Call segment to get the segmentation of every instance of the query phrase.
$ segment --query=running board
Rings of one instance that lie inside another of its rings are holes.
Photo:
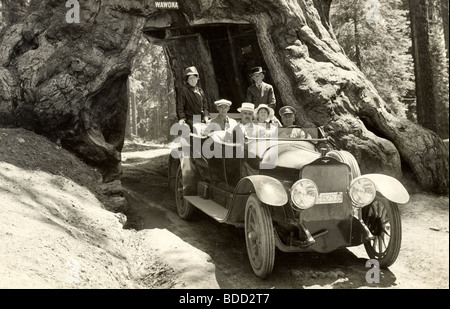
[[[185,201],[186,200],[194,206],[202,211],[219,222],[224,222],[225,219],[228,213],[228,210],[219,204],[210,199],[203,199],[202,197],[196,196],[184,196]]]

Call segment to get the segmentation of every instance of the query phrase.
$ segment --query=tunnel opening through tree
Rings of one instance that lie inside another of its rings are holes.
[[[261,51],[255,29],[249,24],[216,23],[181,27],[174,26],[162,29],[154,28],[144,28],[144,33],[151,43],[163,45],[166,50],[166,54],[174,77],[175,89],[179,89],[184,81],[182,74],[185,68],[191,66],[196,66],[200,74],[200,85],[205,91],[209,98],[210,110],[216,112],[213,102],[218,99],[227,99],[233,102],[229,112],[236,113],[237,109],[246,98],[246,90],[253,82],[249,76],[249,72],[252,67],[261,66],[266,70],[265,79],[268,84],[273,84],[272,76],[268,70]],[[275,93],[278,102],[280,99],[279,92]]]

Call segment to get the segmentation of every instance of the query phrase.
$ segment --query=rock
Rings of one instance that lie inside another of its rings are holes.
[[[318,271],[317,274],[319,278],[325,278],[326,277],[326,273],[321,271]]]
[[[123,196],[123,189],[122,184],[120,180],[117,180],[107,183],[100,184],[99,186],[101,190],[101,193],[108,196],[112,196],[116,195]]]
[[[334,279],[336,279],[340,276],[337,274],[337,272],[332,271],[327,274],[329,278]]]
[[[127,203],[125,197],[113,196],[114,197],[109,197],[101,201],[107,210],[117,213],[119,212],[124,213],[126,212]]]
[[[125,225],[127,221],[127,217],[122,213],[117,213],[113,214],[115,215],[119,222],[123,226]]]

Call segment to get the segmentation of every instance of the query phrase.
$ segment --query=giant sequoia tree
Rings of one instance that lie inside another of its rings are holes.
[[[116,171],[120,164],[127,110],[126,83],[130,70],[130,64],[143,31],[148,27],[166,29],[177,24],[159,37],[160,41],[170,40],[170,34],[176,35],[180,26],[186,27],[222,23],[248,25],[254,29],[262,56],[279,95],[279,105],[295,105],[300,112],[299,123],[324,127],[337,146],[353,153],[361,165],[362,173],[375,171],[399,177],[402,173],[402,166],[410,168],[423,188],[437,192],[448,192],[448,153],[444,144],[434,133],[410,122],[397,119],[388,112],[376,90],[355,65],[344,55],[333,34],[328,17],[331,0],[298,1],[276,0],[224,0],[220,1],[202,0],[179,1],[179,10],[163,10],[156,8],[154,1],[113,1],[79,1],[81,11],[80,23],[67,23],[65,18],[68,8],[59,0],[32,1],[31,13],[19,23],[5,29],[0,39],[0,123],[4,125],[25,127],[57,140],[108,174]],[[204,77],[214,75],[202,37],[196,36],[201,54],[188,56],[199,68]],[[185,47],[174,48],[169,44],[166,52],[175,75],[186,62]],[[205,81],[215,90],[220,82],[213,78]],[[236,59],[232,58],[229,62],[236,67]]]

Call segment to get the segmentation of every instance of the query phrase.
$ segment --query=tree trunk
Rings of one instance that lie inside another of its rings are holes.
[[[0,11],[0,16],[3,20],[4,25],[10,25],[16,23],[25,15],[27,8],[28,5],[26,0],[1,0]]]
[[[412,43],[416,85],[416,95],[417,101],[416,106],[418,123],[432,131],[437,132],[436,111],[436,102],[434,92],[432,65],[432,60],[430,51],[427,0],[410,0],[410,11]]]
[[[137,110],[136,101],[136,97],[135,93],[132,92],[131,95],[131,132],[136,136],[138,136],[137,125]]]
[[[444,35],[446,52],[447,61],[449,58],[449,0],[441,0],[441,13],[443,24]]]
[[[125,134],[125,138],[131,139],[131,103],[130,101],[129,106],[127,109],[126,121]],[[127,97],[129,98],[131,97],[130,80],[129,78],[127,81]]]
[[[213,102],[219,98],[217,85],[215,81],[215,76],[210,53],[202,37],[197,34],[185,36],[178,36],[175,34],[170,34],[171,38],[167,45],[165,45],[166,53],[169,59],[170,65],[175,82],[175,88],[177,95],[185,82],[184,70],[188,67],[195,66],[199,73],[199,85],[204,91],[207,97],[209,109],[212,113],[216,111],[215,106]]]
[[[354,21],[354,28],[355,48],[355,54],[356,64],[359,69],[362,70],[361,54],[360,49],[360,45],[359,47],[360,41],[360,37],[358,29],[358,19],[356,10],[355,8]]]
[[[121,151],[123,144],[128,103],[126,96],[126,81],[130,71],[131,63],[146,23],[152,21],[153,26],[164,30],[169,27],[195,33],[195,26],[208,24],[233,23],[250,25],[255,32],[267,69],[280,96],[279,106],[286,105],[296,106],[303,125],[323,126],[338,146],[353,153],[360,164],[362,172],[379,172],[398,177],[402,177],[402,166],[409,166],[424,189],[436,192],[448,192],[448,150],[436,134],[413,123],[396,119],[386,111],[384,103],[373,86],[360,71],[343,53],[335,39],[328,21],[329,0],[299,1],[273,0],[226,0],[218,1],[192,0],[178,1],[180,10],[162,10],[155,7],[154,1],[80,1],[80,24],[68,24],[65,19],[66,9],[63,2],[56,0],[44,0],[36,3],[33,14],[28,15],[22,22],[5,29],[0,40],[0,121],[2,125],[25,127],[54,139],[61,138],[64,146],[103,170],[106,180],[120,172]],[[203,46],[199,36],[198,46],[187,50],[180,39],[178,47],[170,52],[170,65],[177,84],[180,80],[179,75],[188,63],[200,69],[201,84],[212,100],[217,93],[216,75],[222,72],[213,71],[207,45]]]

